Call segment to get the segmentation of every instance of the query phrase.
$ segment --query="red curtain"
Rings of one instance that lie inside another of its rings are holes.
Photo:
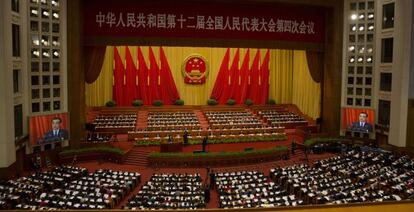
[[[214,99],[218,101],[221,99],[224,91],[224,87],[228,85],[228,81],[229,65],[230,55],[229,48],[228,48],[223,58],[222,63],[221,63],[219,72],[216,79],[214,87],[212,91],[211,96],[210,98]]]
[[[148,72],[148,68],[146,64],[140,47],[138,47],[138,52],[137,57],[138,57],[137,61],[138,69],[138,87],[137,85],[138,93],[140,94],[138,94],[146,106],[147,105],[152,104],[149,99],[147,93],[147,86]]]
[[[114,47],[114,66],[113,85],[113,98],[116,102],[118,105],[122,106],[127,105],[127,104],[123,95],[124,87],[125,73],[124,66],[122,62],[122,60],[116,47]]]
[[[309,69],[312,78],[315,82],[320,83],[321,81],[322,75],[324,62],[323,55],[323,53],[314,51],[306,51],[306,56]]]
[[[106,46],[86,46],[84,47],[85,57],[84,63],[85,71],[85,82],[89,84],[93,83],[99,76],[101,70],[105,55]]]
[[[367,119],[367,123],[374,125],[374,110],[370,109],[349,108],[348,108],[342,108],[342,128],[345,129],[352,125],[353,122],[358,122],[359,120],[359,114],[363,112],[367,113],[368,115]]]
[[[44,134],[52,130],[52,125],[51,127],[52,119],[56,117],[57,117],[61,119],[62,120],[61,125],[61,129],[68,129],[69,124],[68,122],[67,113],[60,113],[62,114],[57,114],[40,116],[36,116],[30,117],[29,125],[30,127],[29,132],[30,130],[30,140],[32,144],[37,144],[44,136]]]
[[[248,93],[248,98],[252,100],[254,104],[259,104],[260,100],[259,96],[261,91],[259,85],[260,65],[260,52],[258,49],[257,51],[253,61],[250,71],[250,85]]]
[[[174,104],[175,100],[179,99],[179,94],[172,75],[171,70],[169,66],[168,61],[165,55],[164,51],[162,47],[160,47],[160,62],[161,60],[160,74],[161,80],[160,78],[161,93],[162,99],[164,104]]]
[[[236,102],[239,104],[243,104],[246,98],[249,86],[248,84],[248,80],[250,72],[249,70],[250,50],[248,49],[243,60],[242,66],[241,67],[239,71],[239,83],[240,85],[236,92]]]
[[[126,70],[125,74],[126,78],[126,83],[124,93],[125,101],[128,105],[132,105],[132,101],[136,99],[138,99],[137,84],[138,71],[137,71],[134,63],[132,57],[131,53],[128,47],[125,47],[126,66]]]
[[[265,104],[268,99],[269,91],[269,72],[270,52],[271,51],[267,50],[265,57],[261,66],[261,68],[260,72],[262,77],[261,78],[261,86],[262,88],[260,94],[260,100],[259,104]]]

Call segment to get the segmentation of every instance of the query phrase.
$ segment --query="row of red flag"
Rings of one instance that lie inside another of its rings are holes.
[[[122,61],[117,47],[114,47],[113,99],[121,106],[130,106],[134,100],[138,99],[142,100],[145,105],[150,105],[156,100],[161,100],[165,104],[170,105],[180,98],[171,71],[169,64],[162,47],[160,47],[160,65],[159,67],[153,51],[149,46],[149,68],[146,63],[141,48],[137,46],[137,65],[135,65],[129,47],[125,47],[125,65]],[[230,66],[230,51],[228,48],[223,59],[211,94],[211,98],[216,99],[221,104],[225,104],[230,99],[234,99],[237,104],[243,104],[246,99],[251,99],[254,104],[265,104],[268,99],[269,91],[269,71],[270,53],[267,49],[264,59],[260,65],[260,51],[258,49],[251,65],[249,68],[250,56],[250,50],[248,49],[243,59],[241,67],[239,67],[240,57],[240,51],[237,49]]]
[[[147,66],[141,48],[137,46],[137,66],[135,66],[129,47],[125,47],[125,64],[123,63],[118,50],[117,47],[114,47],[114,59],[113,92],[113,99],[121,106],[130,106],[134,100],[138,99],[142,100],[145,105],[150,105],[156,100],[160,100],[166,105],[174,104],[175,101],[180,98],[173,78],[169,64],[162,47],[160,47],[160,65],[159,67],[153,51],[151,47],[149,47],[149,67]]]
[[[243,104],[245,100],[249,99],[253,101],[254,104],[264,104],[267,102],[269,93],[269,71],[270,53],[267,49],[264,59],[260,65],[260,51],[258,49],[251,65],[249,68],[250,50],[248,49],[244,57],[241,67],[239,69],[240,54],[239,49],[237,49],[230,67],[230,52],[228,48],[222,61],[218,75],[216,79],[214,87],[211,94],[211,98],[217,100],[219,104],[225,104],[230,99],[234,99],[237,104]]]

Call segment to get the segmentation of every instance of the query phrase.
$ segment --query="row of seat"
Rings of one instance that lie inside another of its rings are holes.
[[[70,166],[63,166],[61,167],[56,167],[50,171],[40,172],[35,173],[27,177],[23,177],[16,180],[12,180],[0,182],[0,205],[1,209],[29,209],[34,210],[47,209],[51,210],[56,209],[109,209],[114,207],[123,198],[137,186],[141,178],[139,173],[114,171],[110,170],[98,170],[93,173],[89,173],[85,168],[74,167]]]
[[[132,210],[141,209],[199,209],[205,207],[205,197],[203,192],[201,176],[198,174],[154,174],[149,181],[144,184],[136,195],[129,200],[125,209],[134,209]]]
[[[382,152],[370,152],[351,150],[341,155],[315,162],[312,166],[293,166],[289,167],[272,169],[269,176],[281,185],[286,186],[293,193],[303,198],[307,203],[320,204],[334,204],[358,202],[376,202],[392,200],[414,199],[413,181],[414,173],[414,162],[407,156],[399,158],[390,153]]]

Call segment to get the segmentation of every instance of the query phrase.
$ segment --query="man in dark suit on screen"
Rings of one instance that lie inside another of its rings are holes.
[[[357,122],[353,122],[351,128],[352,132],[353,131],[367,132],[368,133],[373,131],[373,126],[369,123],[367,121],[368,114],[365,112],[361,112],[359,115],[359,121]]]
[[[65,129],[61,129],[61,125],[62,121],[59,117],[56,117],[52,119],[52,130],[45,133],[44,135],[43,142],[49,142],[66,140],[68,139],[68,135],[69,135],[68,131]]]

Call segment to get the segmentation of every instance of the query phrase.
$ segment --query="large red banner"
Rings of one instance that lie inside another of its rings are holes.
[[[324,43],[325,25],[325,9],[320,7],[306,6],[277,3],[262,3],[258,2],[253,4],[231,2],[203,1],[176,1],[158,0],[154,1],[120,0],[89,0],[83,1],[84,25],[85,36],[144,37],[190,38],[268,40],[277,40]]]

